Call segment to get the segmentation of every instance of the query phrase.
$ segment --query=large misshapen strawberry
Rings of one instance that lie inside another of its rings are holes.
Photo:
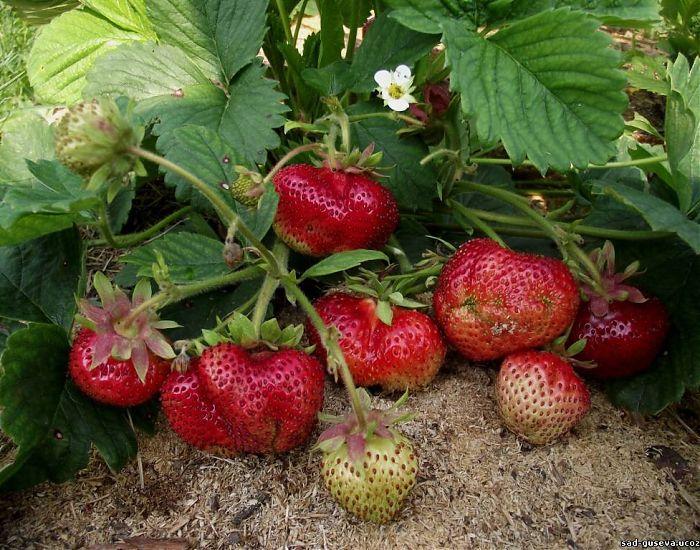
[[[557,354],[541,351],[526,351],[513,354],[506,357],[500,369],[495,386],[496,399],[499,413],[507,427],[513,432],[534,444],[545,444],[555,440],[578,423],[590,408],[590,395],[583,381],[577,376],[569,362]]]
[[[274,223],[275,232],[290,247],[300,253],[319,257],[342,251],[358,249],[378,249],[385,245],[398,223],[398,206],[391,192],[379,183],[360,173],[325,167],[318,168],[307,164],[299,164],[284,168],[274,176],[274,185],[280,199]]]
[[[323,404],[324,382],[324,369],[317,360],[301,351],[289,349],[277,351],[249,351],[238,345],[230,343],[222,343],[206,349],[198,361],[195,372],[204,391],[222,417],[232,428],[237,451],[260,454],[285,452],[306,442],[317,422],[317,416]]]
[[[379,386],[389,391],[423,388],[434,378],[445,358],[446,348],[438,327],[427,315],[417,311],[391,305],[390,325],[380,319],[377,300],[371,297],[360,297],[340,292],[335,292],[321,298],[313,305],[326,325],[335,327],[339,332],[339,343],[354,380],[360,386]],[[317,344],[316,352],[325,362],[325,351],[313,326],[309,323],[308,328],[312,341]]]
[[[126,407],[142,403],[154,396],[169,373],[170,361],[175,355],[170,345],[159,330],[177,327],[176,323],[169,321],[161,321],[153,310],[134,311],[151,296],[150,282],[143,280],[138,283],[130,300],[118,287],[114,287],[102,273],[94,275],[93,284],[101,299],[101,307],[86,300],[80,300],[81,315],[76,320],[84,327],[77,333],[70,352],[69,371],[74,382],[82,391],[97,401],[110,405]]]
[[[173,430],[186,442],[204,451],[223,454],[236,452],[240,447],[235,436],[235,431],[219,412],[216,406],[204,391],[199,378],[198,359],[195,358],[190,364],[189,369],[184,372],[173,370],[161,389],[161,399],[162,409]]]
[[[585,369],[584,374],[603,379],[616,378],[636,374],[647,370],[661,351],[670,327],[668,312],[662,302],[656,297],[646,296],[638,289],[627,284],[627,279],[635,275],[639,267],[638,261],[632,264],[622,273],[615,273],[615,252],[612,244],[608,240],[602,248],[591,252],[590,257],[601,273],[600,285],[584,284],[582,288],[586,299],[581,305],[571,328],[569,342],[586,339],[586,347],[575,357],[579,360],[595,363],[594,367]]]
[[[501,246],[491,239],[475,239],[463,244],[445,266],[439,278],[434,294],[434,307],[436,318],[449,342],[468,359],[478,361],[497,359],[513,352],[546,344],[562,333],[572,322],[580,301],[577,285],[567,266],[559,260],[531,254],[515,252]]]

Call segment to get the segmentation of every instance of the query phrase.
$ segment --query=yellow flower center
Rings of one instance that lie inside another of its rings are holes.
[[[388,89],[388,93],[391,98],[395,99],[399,99],[404,96],[404,91],[402,87],[395,83],[393,83],[389,85]]]

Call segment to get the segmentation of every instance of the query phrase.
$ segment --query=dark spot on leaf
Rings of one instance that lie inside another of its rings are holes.
[[[229,164],[230,162],[230,157],[227,155],[225,155],[222,160],[223,164]]]
[[[60,440],[64,439],[63,438],[63,436],[62,432],[57,429],[54,430],[54,435],[55,439]]]
[[[184,97],[184,93],[182,89],[181,88],[177,88],[179,89],[174,90],[171,95],[176,98],[182,98]]]
[[[226,180],[219,182],[219,186],[223,189],[225,190],[229,190],[230,189],[230,185]]]

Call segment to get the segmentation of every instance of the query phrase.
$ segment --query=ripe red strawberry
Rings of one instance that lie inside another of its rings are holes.
[[[202,450],[210,452],[236,451],[240,446],[236,441],[235,432],[203,390],[198,373],[198,359],[194,359],[190,364],[189,370],[183,373],[174,370],[161,388],[161,400],[163,412],[172,428],[184,441]]]
[[[93,361],[99,345],[99,335],[90,329],[83,328],[76,334],[70,354],[69,369],[72,379],[79,388],[94,400],[114,406],[127,407],[144,403],[156,394],[170,372],[170,363],[149,351],[147,360],[148,364],[144,381],[140,380],[132,360],[120,360],[108,355],[106,359],[99,361],[93,369]]]
[[[549,352],[535,351],[526,351],[513,354],[506,357],[501,367],[497,378],[495,390],[499,413],[507,427],[512,431],[533,444],[545,444],[554,440],[571,429],[590,409],[590,395],[582,380],[575,373],[570,363],[558,355]]]
[[[307,440],[316,424],[317,415],[323,405],[324,379],[324,370],[317,360],[301,351],[293,350],[250,352],[235,344],[224,343],[206,349],[201,356],[196,370],[203,391],[215,405],[218,412],[235,431],[236,443],[239,451],[262,454],[284,452],[303,444]]]
[[[645,297],[638,289],[623,283],[626,279],[634,275],[638,268],[638,264],[633,264],[622,273],[615,273],[614,247],[607,241],[603,248],[591,252],[591,258],[601,270],[601,288],[595,289],[585,284],[583,290],[588,299],[581,304],[570,333],[569,343],[586,338],[586,345],[575,359],[595,363],[596,367],[585,369],[585,373],[600,379],[618,378],[635,374],[647,370],[661,351],[670,326],[669,316],[663,303],[655,297]]]
[[[513,352],[546,344],[564,331],[572,322],[580,300],[576,282],[564,263],[556,259],[508,250],[491,239],[474,239],[462,245],[450,261],[445,265],[434,292],[434,307],[436,318],[447,338],[466,358],[474,361],[493,360]]]
[[[319,257],[342,251],[357,249],[377,249],[385,245],[398,223],[398,206],[390,191],[377,182],[361,174],[327,168],[319,168],[306,164],[299,164],[284,168],[273,179],[279,198],[279,203],[274,223],[275,232],[289,246],[300,253]]]
[[[390,521],[399,511],[405,499],[417,481],[418,461],[411,442],[395,428],[395,424],[405,420],[411,415],[401,415],[394,411],[405,399],[406,395],[390,409],[385,411],[366,409],[365,414],[367,425],[363,432],[354,412],[342,418],[326,417],[329,421],[337,423],[322,433],[317,446],[323,453],[322,464],[322,476],[327,489],[344,509],[362,519],[380,524]],[[369,396],[360,390],[360,400],[364,403],[363,408],[369,404]]]
[[[126,407],[143,403],[155,395],[169,373],[170,361],[175,355],[172,349],[158,329],[171,328],[178,325],[169,321],[160,321],[153,310],[133,311],[151,296],[150,281],[141,282],[135,287],[131,302],[119,288],[113,286],[103,274],[97,273],[92,281],[101,299],[102,308],[85,300],[80,303],[81,315],[77,320],[84,328],[77,333],[70,352],[69,371],[74,382],[82,391],[97,401],[110,405]]]
[[[333,293],[319,299],[314,305],[325,324],[335,326],[341,334],[339,343],[356,384],[363,386],[379,385],[387,391],[423,388],[434,378],[445,358],[446,348],[438,328],[428,316],[417,311],[395,306],[391,307],[393,314],[392,324],[388,325],[381,321],[377,314],[377,300],[369,297],[357,297],[344,293]],[[325,351],[313,326],[309,322],[307,328],[320,358],[325,362]]]

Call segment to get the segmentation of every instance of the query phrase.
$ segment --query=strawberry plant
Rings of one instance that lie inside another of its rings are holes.
[[[700,61],[681,55],[653,60],[658,79],[641,75],[638,63],[626,68],[607,27],[646,29],[661,23],[657,0],[351,0],[126,0],[82,0],[78,2],[8,3],[40,27],[25,65],[35,105],[13,112],[0,129],[0,427],[13,444],[12,459],[0,469],[0,488],[13,491],[47,480],[63,483],[86,466],[93,446],[114,472],[136,455],[138,431],[149,431],[158,402],[173,431],[189,444],[208,452],[271,454],[307,446],[320,418],[334,424],[318,438],[322,477],[331,495],[349,512],[374,522],[395,518],[417,480],[420,450],[398,426],[411,417],[398,406],[378,411],[363,386],[379,386],[388,391],[429,391],[450,347],[466,361],[502,363],[495,394],[505,426],[534,443],[549,443],[569,430],[589,410],[589,390],[573,368],[592,360],[605,388],[614,404],[639,413],[658,413],[700,383]],[[654,91],[665,107],[665,120],[655,125],[640,115],[625,117],[628,84]],[[350,409],[338,418],[323,413],[325,372],[345,388]],[[119,273],[103,274],[88,260],[103,250],[118,251]],[[320,30],[300,40],[301,23],[310,3],[317,8]],[[154,189],[178,207],[148,207]],[[631,270],[615,274],[612,252]],[[556,352],[569,339],[568,359]],[[283,323],[291,309],[300,323]],[[633,286],[625,279],[639,270]]]

